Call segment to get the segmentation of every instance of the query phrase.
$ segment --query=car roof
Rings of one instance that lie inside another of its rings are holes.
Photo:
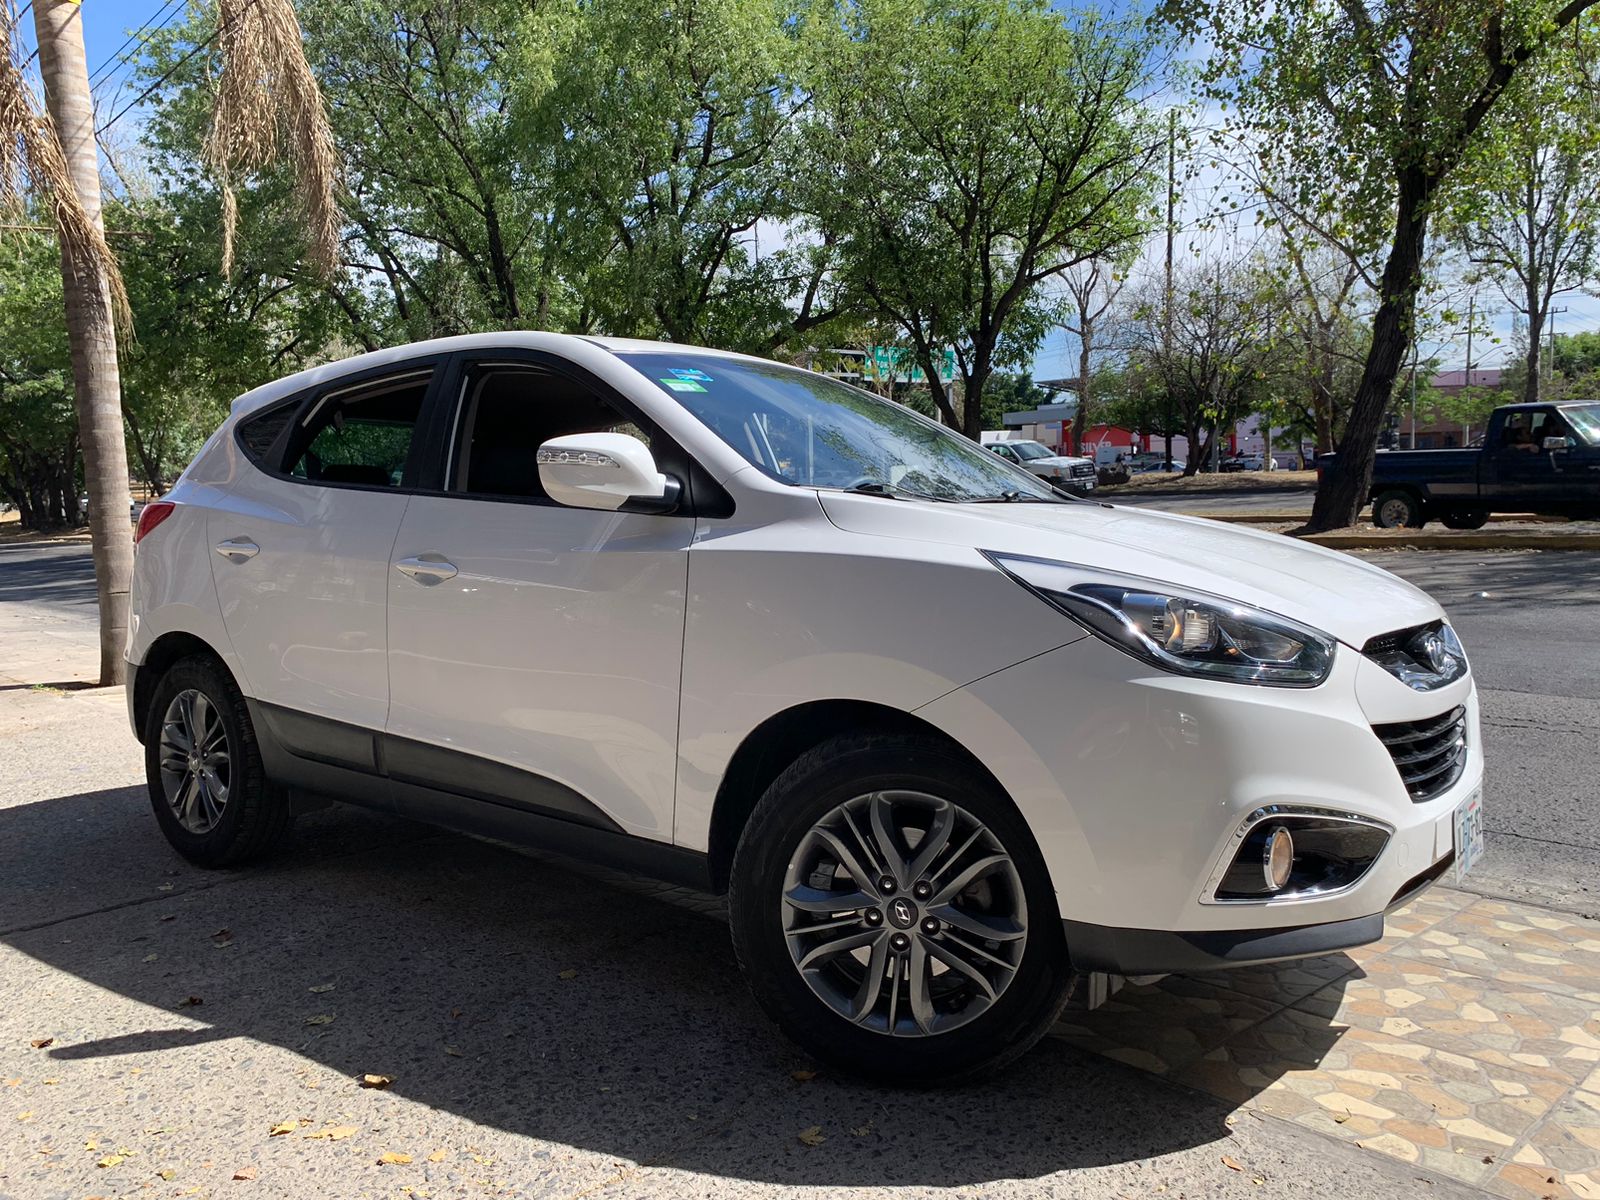
[[[554,333],[528,330],[513,330],[461,335],[406,343],[320,364],[264,384],[234,399],[230,410],[235,416],[252,411],[296,392],[363,371],[433,355],[464,352],[518,349],[539,349],[558,353],[585,345],[595,346],[614,354],[639,353],[682,353],[761,362],[771,361],[729,351],[686,344],[651,340]]]

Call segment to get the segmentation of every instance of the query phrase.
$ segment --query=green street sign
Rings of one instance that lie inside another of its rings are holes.
[[[908,347],[886,346],[869,346],[866,351],[863,367],[864,374],[879,381],[914,382],[925,382],[925,376],[919,365],[914,350]],[[956,378],[956,359],[953,349],[946,349],[938,353],[936,364],[941,382],[950,385]]]

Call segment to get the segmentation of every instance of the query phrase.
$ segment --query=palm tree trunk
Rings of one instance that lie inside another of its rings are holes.
[[[100,620],[100,684],[118,684],[125,680],[124,646],[128,622],[128,596],[133,560],[129,512],[129,487],[111,292],[99,264],[68,238],[61,238],[66,317],[74,376],[76,409],[83,453]],[[35,0],[33,7],[41,73],[47,101],[75,188],[85,211],[97,229],[102,224],[97,152],[79,6],[74,0]]]

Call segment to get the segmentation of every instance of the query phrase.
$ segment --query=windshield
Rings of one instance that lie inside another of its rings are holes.
[[[1591,446],[1600,446],[1600,403],[1588,403],[1579,405],[1563,406],[1558,410],[1560,414],[1573,429],[1578,437]]]
[[[695,416],[752,465],[774,479],[791,485],[827,488],[878,487],[949,501],[1008,499],[1058,500],[1062,498],[1048,485],[964,437],[900,405],[819,374],[779,364],[666,351],[619,355]]]
[[[1039,459],[1053,456],[1053,452],[1043,445],[1032,441],[1021,441],[1010,444],[1019,457],[1026,461]]]

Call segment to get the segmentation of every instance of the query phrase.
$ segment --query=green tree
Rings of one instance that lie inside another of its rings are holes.
[[[1552,56],[1517,79],[1463,167],[1462,186],[1452,190],[1447,218],[1475,267],[1491,280],[1524,323],[1525,339],[1520,399],[1531,403],[1540,400],[1543,336],[1554,297],[1582,288],[1595,273],[1600,202],[1600,109],[1595,105],[1580,63],[1572,55]]]
[[[39,529],[76,526],[80,521],[78,479],[79,448],[69,347],[61,315],[63,301],[59,254],[51,237],[30,231],[17,238],[0,258],[0,492],[18,511],[23,529]]]
[[[642,0],[612,0],[535,11],[523,23],[522,46],[553,63],[547,81],[532,69],[511,80],[522,141],[548,149],[542,183],[555,226],[561,230],[568,282],[581,295],[586,322],[610,333],[765,350],[830,318],[834,310],[819,298],[826,256],[781,245],[781,222],[788,219],[791,130],[804,97],[794,81],[796,50],[790,10],[772,0],[685,0],[665,7]],[[759,253],[764,224],[768,246]]]
[[[1110,254],[1138,239],[1147,229],[1152,164],[1165,144],[1137,100],[1146,77],[1147,43],[1130,28],[1089,16],[1066,18],[1037,0],[820,0],[806,12],[804,76],[813,103],[799,124],[805,152],[793,174],[810,237],[838,248],[840,282],[897,325],[919,360],[944,421],[976,438],[983,424],[984,392],[995,369],[1025,362],[1057,318],[1041,287],[1078,263]],[[953,346],[960,376],[961,408],[936,377],[936,355]]]
[[[1210,51],[1199,81],[1209,97],[1227,106],[1236,132],[1266,164],[1265,175],[1294,181],[1286,199],[1307,218],[1342,221],[1342,240],[1382,259],[1371,342],[1335,464],[1324,476],[1308,528],[1325,529],[1351,525],[1367,498],[1376,446],[1396,379],[1412,340],[1429,228],[1449,184],[1484,133],[1486,121],[1525,63],[1541,56],[1596,0],[1166,0],[1162,12],[1180,31],[1205,41]]]

